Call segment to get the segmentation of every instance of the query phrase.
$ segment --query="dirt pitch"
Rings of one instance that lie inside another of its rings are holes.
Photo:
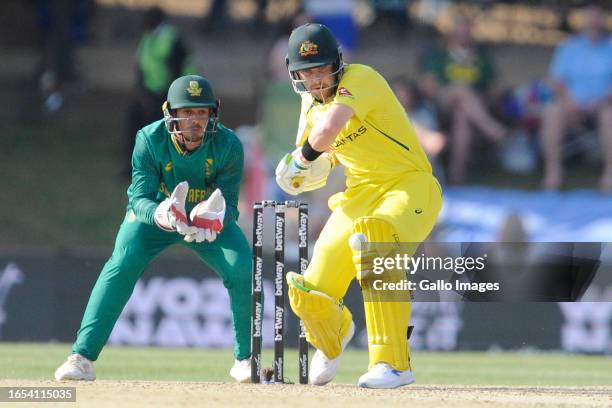
[[[349,385],[331,385],[323,387],[292,385],[248,385],[217,383],[142,381],[119,381],[101,380],[91,383],[59,383],[51,381],[19,380],[0,380],[0,387],[14,386],[27,387],[38,386],[55,387],[60,385],[77,386],[77,407],[149,407],[153,406],[174,407],[195,407],[202,406],[225,407],[290,407],[303,408],[344,407],[385,407],[435,408],[447,406],[458,407],[523,407],[530,406],[545,407],[549,406],[560,407],[612,407],[612,387],[529,387],[414,385],[395,390],[368,390]],[[44,407],[71,405],[66,403],[59,404],[45,403]],[[34,406],[34,404],[18,403],[19,407]]]

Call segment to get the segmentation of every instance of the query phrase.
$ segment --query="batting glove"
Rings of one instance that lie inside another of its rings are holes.
[[[311,162],[305,163],[301,160],[301,148],[298,148],[291,153],[286,155],[279,163],[275,172],[277,182],[282,189],[289,194],[295,195],[321,188],[325,186],[329,175],[333,167],[332,157],[328,154],[324,153],[315,160]],[[295,174],[291,176],[289,185],[285,179],[289,173],[291,164],[298,168],[300,174]]]
[[[327,153],[324,153],[311,163],[311,166],[307,174],[304,179],[301,187],[304,192],[315,190],[325,186],[329,175],[334,166],[331,156]]]
[[[298,195],[304,191],[302,186],[311,166],[311,163],[304,161],[301,156],[301,148],[294,150],[294,152],[286,154],[279,163],[275,171],[276,179],[277,183],[282,190],[291,195]]]

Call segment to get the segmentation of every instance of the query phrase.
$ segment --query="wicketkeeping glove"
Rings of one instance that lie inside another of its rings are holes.
[[[183,235],[188,234],[193,232],[193,228],[189,226],[185,208],[185,202],[189,187],[187,182],[183,181],[176,186],[170,197],[166,199],[161,203],[157,207],[154,214],[154,219],[157,226],[166,231],[176,231]]]
[[[190,213],[190,217],[192,225],[195,229],[192,233],[185,236],[184,240],[188,242],[195,242],[200,243],[206,240],[210,242],[214,241],[223,228],[223,223],[226,210],[226,205],[225,200],[220,190],[216,189],[207,200],[201,202],[194,207]]]

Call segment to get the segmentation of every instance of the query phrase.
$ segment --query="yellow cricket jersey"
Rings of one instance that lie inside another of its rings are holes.
[[[327,112],[334,103],[350,106],[353,110],[354,114],[337,136],[331,147],[335,159],[344,166],[347,179],[347,187],[351,188],[365,184],[378,184],[399,177],[403,174],[411,172],[432,172],[430,163],[417,138],[416,133],[404,109],[383,77],[371,67],[359,64],[346,65],[333,100],[325,104],[317,102],[309,93],[302,94],[302,103],[299,128],[297,138],[297,145],[302,146],[314,125],[324,118]]]

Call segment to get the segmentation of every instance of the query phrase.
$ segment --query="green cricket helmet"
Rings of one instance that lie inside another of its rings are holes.
[[[314,23],[307,23],[294,29],[291,34],[288,43],[288,53],[286,59],[286,63],[292,82],[295,92],[300,93],[308,92],[303,81],[299,77],[296,71],[309,69],[331,64],[334,68],[330,75],[335,76],[333,88],[337,87],[344,66],[342,56],[341,47],[333,34],[329,28],[322,24]]]
[[[179,129],[178,123],[189,118],[181,118],[176,116],[176,109],[187,108],[210,108],[211,112],[207,127],[204,136],[215,133],[216,131],[219,119],[219,101],[215,96],[211,84],[206,78],[196,75],[188,75],[177,78],[173,81],[168,90],[167,99],[164,103],[162,109],[167,130],[172,134],[178,136],[179,140],[183,141],[186,136]]]

